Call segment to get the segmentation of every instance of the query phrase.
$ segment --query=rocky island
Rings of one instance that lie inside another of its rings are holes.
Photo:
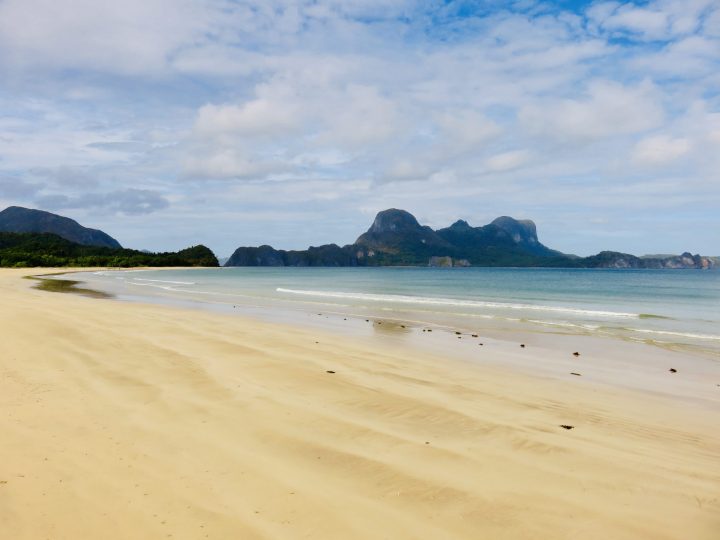
[[[519,220],[506,216],[499,217],[487,225],[475,227],[460,219],[448,227],[436,230],[420,224],[414,216],[405,210],[389,209],[378,213],[369,229],[352,244],[341,246],[331,244],[300,250],[278,250],[268,245],[256,247],[238,247],[224,266],[398,266],[402,265],[444,267],[486,266],[592,268],[687,268],[708,269],[716,266],[713,258],[685,253],[679,256],[655,257],[641,257],[607,250],[589,257],[579,257],[551,249],[539,241],[535,223],[530,220]]]

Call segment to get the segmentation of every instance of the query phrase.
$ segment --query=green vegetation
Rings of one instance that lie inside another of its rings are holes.
[[[145,267],[199,266],[214,267],[219,266],[217,259],[210,249],[201,245],[191,247],[175,253],[148,253],[130,249],[89,246],[82,245],[71,242],[52,234],[42,233],[12,233],[0,232],[0,267]]]

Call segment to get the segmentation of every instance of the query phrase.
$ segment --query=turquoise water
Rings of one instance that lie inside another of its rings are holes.
[[[638,270],[443,268],[223,268],[209,269],[109,272],[99,272],[88,276],[87,280],[122,297],[180,299],[204,303],[303,311],[323,310],[330,313],[381,317],[425,324],[446,324],[475,329],[503,326],[531,331],[605,335],[666,345],[684,345],[720,354],[720,272],[689,270]]]

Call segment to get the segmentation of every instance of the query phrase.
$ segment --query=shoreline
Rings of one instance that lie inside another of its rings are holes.
[[[624,305],[619,310],[610,304],[584,307],[576,304],[558,304],[558,300],[546,299],[547,305],[525,304],[522,299],[507,302],[496,296],[461,301],[454,297],[405,296],[401,294],[375,294],[310,290],[298,290],[280,287],[272,291],[265,290],[259,295],[241,290],[234,291],[230,283],[228,291],[209,290],[193,290],[183,286],[197,284],[169,282],[141,278],[110,280],[96,279],[94,275],[88,275],[88,279],[103,289],[126,299],[189,306],[204,306],[219,313],[229,306],[240,309],[248,308],[252,316],[262,315],[265,319],[295,322],[289,313],[334,310],[338,315],[390,319],[411,324],[470,331],[494,332],[500,338],[504,333],[578,335],[609,337],[629,342],[645,343],[666,349],[681,351],[720,360],[720,335],[702,319],[691,321],[700,327],[688,327],[684,318],[694,318],[696,311],[686,311],[677,320],[671,313],[659,314],[653,311],[662,307],[649,305],[641,306],[636,313],[631,305]],[[284,279],[283,273],[267,270],[277,280]],[[657,325],[655,321],[678,321],[670,324]],[[259,274],[251,272],[248,277],[252,280]],[[570,314],[556,316],[556,311]],[[201,273],[208,270],[195,268]]]
[[[110,294],[115,301],[198,311],[242,318],[248,322],[259,321],[268,324],[277,324],[291,328],[300,327],[307,331],[329,333],[335,337],[380,341],[382,345],[459,361],[511,370],[527,375],[565,381],[579,376],[586,383],[668,396],[687,402],[709,402],[711,407],[720,404],[717,386],[720,382],[720,367],[717,355],[706,350],[696,351],[692,347],[667,345],[653,341],[636,341],[616,336],[581,333],[566,333],[549,328],[542,331],[494,324],[482,319],[482,330],[472,329],[471,325],[456,325],[376,314],[356,313],[351,310],[333,311],[336,306],[318,303],[317,311],[285,308],[262,304],[248,305],[182,299],[174,296],[128,295],[116,290],[99,288],[103,294]],[[130,271],[153,271],[157,268],[135,268]],[[537,355],[544,359],[541,363],[534,361]],[[671,369],[679,370],[680,375],[672,374]],[[87,273],[90,269],[72,273]]]
[[[420,352],[393,338],[339,335],[329,331],[173,307],[52,294],[31,288],[23,270],[0,271],[0,323],[7,337],[0,345],[3,459],[0,463],[0,511],[7,534],[14,538],[301,538],[655,538],[714,538],[720,529],[719,404],[710,397],[679,402],[665,394],[606,387],[586,375],[561,379],[514,370],[509,358],[523,354],[536,363],[553,362],[544,346],[528,342],[526,348],[485,344],[488,361],[462,362],[428,347]],[[662,375],[678,384],[688,376],[686,393],[703,382],[682,372]],[[605,346],[597,358],[609,356],[618,348]],[[590,363],[596,353],[586,353],[578,361]],[[437,332],[441,350],[448,341]]]

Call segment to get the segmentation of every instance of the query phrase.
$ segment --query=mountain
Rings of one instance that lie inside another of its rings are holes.
[[[384,253],[390,258],[398,258],[400,263],[427,263],[428,258],[440,252],[452,251],[453,246],[428,226],[421,226],[413,215],[403,210],[389,209],[378,213],[368,231],[358,237],[354,245],[366,250]]]
[[[606,251],[594,256],[585,258],[565,254],[547,247],[539,241],[535,223],[530,220],[517,220],[508,216],[499,217],[486,226],[474,227],[463,220],[458,220],[449,227],[437,230],[421,225],[414,216],[405,210],[389,209],[378,213],[369,229],[358,237],[355,243],[341,247],[333,244],[295,251],[277,250],[267,244],[257,247],[239,247],[223,266],[440,266],[445,267],[488,266],[551,267],[578,268],[712,268],[717,264],[711,258],[687,254],[662,258],[641,258],[617,252]]]
[[[0,267],[135,267],[148,266],[152,267],[179,266],[203,266],[218,267],[218,262],[211,250],[204,246],[194,246],[175,253],[150,253],[129,249],[82,245],[48,233],[14,233],[0,232]]]
[[[102,231],[84,227],[72,219],[43,211],[15,206],[11,206],[0,212],[0,232],[23,233],[47,233],[54,234],[71,242],[82,245],[104,247],[118,249],[122,248],[119,242]]]
[[[532,220],[519,220],[503,215],[484,227],[471,227],[465,220],[459,220],[449,227],[438,230],[437,234],[460,251],[463,256],[470,259],[478,264],[492,262],[500,256],[505,257],[511,256],[524,257],[530,255],[538,257],[566,257],[562,253],[546,247],[538,240],[536,225]]]

